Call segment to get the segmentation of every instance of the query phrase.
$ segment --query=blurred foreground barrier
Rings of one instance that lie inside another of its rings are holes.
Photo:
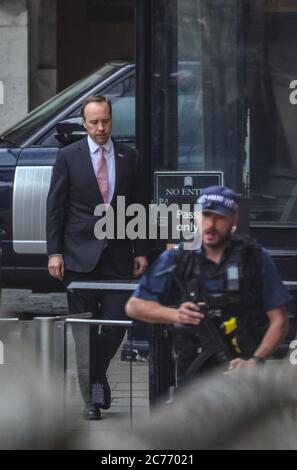
[[[156,407],[151,413],[151,417],[142,424],[134,428],[132,434],[123,433],[107,432],[101,438],[99,442],[94,439],[90,441],[90,447],[94,449],[119,449],[174,450],[241,449],[269,449],[274,450],[297,449],[297,397],[296,393],[297,381],[296,367],[285,365],[281,366],[275,361],[262,367],[253,367],[234,372],[229,375],[221,375],[219,371],[201,379],[197,379],[179,393],[173,403]]]

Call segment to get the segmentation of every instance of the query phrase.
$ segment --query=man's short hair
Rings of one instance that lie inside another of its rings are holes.
[[[111,102],[109,98],[102,95],[90,95],[83,103],[82,107],[81,108],[81,114],[83,118],[84,119],[85,119],[85,115],[84,112],[87,105],[92,102],[101,103],[107,103],[109,107],[110,113],[110,117],[112,117],[112,107]]]

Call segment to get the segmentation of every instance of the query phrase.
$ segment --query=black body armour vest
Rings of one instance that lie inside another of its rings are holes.
[[[237,327],[236,338],[240,351],[235,356],[249,357],[253,355],[268,328],[268,319],[263,308],[262,279],[262,260],[261,247],[252,239],[235,236],[231,241],[230,245],[226,249],[224,261],[218,267],[206,262],[200,254],[189,251],[184,251],[180,245],[175,251],[176,267],[172,277],[173,283],[170,292],[170,304],[179,305],[184,301],[205,302],[211,308],[218,308],[216,293],[210,290],[208,286],[217,283],[222,287],[219,297],[220,307],[223,321],[228,321],[230,317],[236,318]],[[238,265],[239,271],[239,290],[235,293],[227,290],[226,271],[227,265]]]

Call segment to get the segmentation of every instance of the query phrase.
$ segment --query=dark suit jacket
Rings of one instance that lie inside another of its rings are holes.
[[[94,234],[94,227],[100,217],[94,215],[94,210],[97,205],[103,202],[91,161],[87,138],[63,148],[59,152],[53,172],[47,203],[47,245],[48,255],[62,254],[66,269],[78,272],[89,272],[94,269],[99,260],[103,245],[103,241],[97,239]],[[143,189],[144,182],[136,151],[127,146],[113,142],[115,157],[115,191],[111,202],[116,218],[116,196],[126,196],[126,205],[133,203],[144,203],[145,195]],[[134,256],[146,255],[147,245],[146,240],[135,240],[134,243],[128,239],[118,240],[108,240],[108,244],[114,265],[120,274],[130,273],[132,269]]]

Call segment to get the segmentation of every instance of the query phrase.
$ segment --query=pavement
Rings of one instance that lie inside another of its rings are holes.
[[[132,367],[129,361],[122,361],[120,357],[120,349],[111,364],[108,373],[112,396],[111,409],[102,411],[102,420],[89,422],[82,419],[82,413],[84,406],[79,387],[76,366],[74,343],[70,327],[67,333],[67,360],[65,390],[65,413],[67,429],[74,431],[87,431],[93,443],[100,440],[100,436],[109,431],[122,429],[130,432],[131,428],[149,415],[149,372],[147,360],[132,362]],[[14,317],[20,316],[24,319],[42,315],[54,316],[67,314],[67,308],[66,293],[33,294],[27,290],[16,290],[2,289],[1,316]],[[132,400],[130,390],[130,376],[132,372]]]

